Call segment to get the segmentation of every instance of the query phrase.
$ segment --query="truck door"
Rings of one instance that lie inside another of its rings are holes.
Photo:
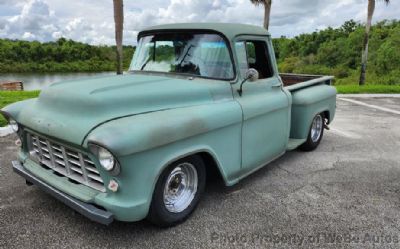
[[[240,82],[233,85],[235,98],[242,107],[243,114],[242,137],[242,170],[250,170],[262,166],[272,160],[281,155],[286,149],[289,135],[290,111],[289,99],[285,92],[283,91],[277,70],[275,60],[270,60],[274,54],[272,48],[265,38],[238,40],[235,44],[236,54],[241,78],[244,79],[246,71],[250,68],[256,69],[259,74],[259,80],[252,82],[246,82],[243,86],[243,91],[241,97],[236,90],[240,88]]]

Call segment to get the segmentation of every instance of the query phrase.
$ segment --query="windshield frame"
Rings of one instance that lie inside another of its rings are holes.
[[[139,70],[128,70],[128,72],[133,73],[140,73],[147,74],[145,73],[161,75],[176,76],[209,79],[213,80],[226,81],[232,82],[237,80],[236,66],[230,41],[227,38],[223,33],[217,31],[204,29],[195,29],[197,30],[189,29],[160,29],[158,30],[153,30],[143,31],[138,34],[137,41],[139,43],[140,39],[146,36],[161,34],[172,34],[181,33],[204,34],[212,34],[217,35],[221,37],[225,43],[229,53],[230,60],[232,65],[233,73],[232,78],[221,78],[205,76],[191,74],[189,73],[165,72],[146,70],[147,71]]]

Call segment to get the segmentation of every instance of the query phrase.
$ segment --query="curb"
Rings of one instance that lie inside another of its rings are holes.
[[[8,126],[4,127],[0,127],[0,137],[4,137],[13,133],[13,131],[11,127],[12,126]]]
[[[337,97],[342,98],[347,98],[345,97],[352,98],[400,98],[400,94],[337,94]]]

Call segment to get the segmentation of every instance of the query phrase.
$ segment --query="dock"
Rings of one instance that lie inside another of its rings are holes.
[[[22,81],[11,81],[1,82],[0,80],[0,90],[7,91],[22,91],[24,90],[23,83]]]

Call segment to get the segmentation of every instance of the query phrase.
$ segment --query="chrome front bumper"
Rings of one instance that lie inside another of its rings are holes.
[[[18,174],[24,178],[29,182],[37,186],[54,197],[73,209],[79,213],[94,221],[102,224],[109,225],[114,219],[114,215],[107,211],[101,209],[91,204],[86,203],[76,199],[60,191],[41,180],[32,174],[23,167],[19,161],[12,161],[13,170]]]

